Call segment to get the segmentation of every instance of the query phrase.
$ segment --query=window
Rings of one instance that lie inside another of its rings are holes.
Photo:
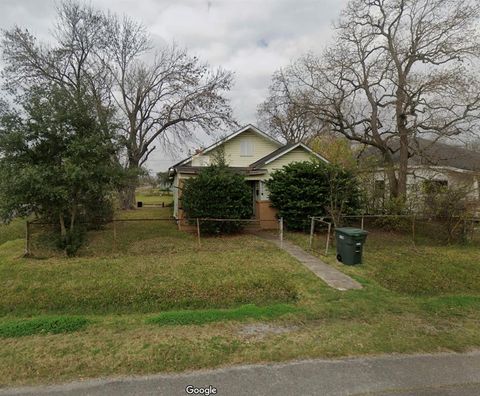
[[[242,140],[240,144],[240,155],[244,157],[249,157],[253,156],[254,150],[253,142],[250,140],[245,140],[247,139],[243,140]]]

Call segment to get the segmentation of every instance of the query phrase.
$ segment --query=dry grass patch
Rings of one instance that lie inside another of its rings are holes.
[[[36,315],[84,315],[91,324],[75,334],[49,334],[0,339],[0,384],[56,382],[89,377],[142,374],[224,366],[232,364],[280,361],[305,358],[349,356],[363,354],[411,352],[461,351],[480,346],[480,283],[478,279],[478,247],[424,245],[416,252],[408,239],[394,234],[368,235],[365,265],[350,268],[335,262],[333,253],[326,261],[363,283],[364,289],[341,292],[330,288],[287,254],[269,243],[247,234],[225,238],[203,238],[200,249],[194,236],[178,231],[173,222],[129,222],[117,233],[117,252],[111,252],[112,229],[106,229],[90,234],[90,243],[78,258],[22,259],[23,241],[17,236],[0,245],[0,323]],[[186,324],[157,326],[145,323],[146,319],[172,310],[234,308],[252,303],[263,309],[269,305],[286,304],[294,306],[294,311],[278,317],[244,318],[207,324],[201,312],[196,314],[201,325]],[[118,213],[123,218],[138,219],[148,215],[162,217],[170,212],[148,208]],[[290,238],[303,247],[308,244],[308,235],[288,234]]]

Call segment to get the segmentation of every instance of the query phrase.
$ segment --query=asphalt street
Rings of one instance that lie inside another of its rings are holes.
[[[387,355],[370,357],[326,360],[322,359],[291,362],[287,363],[237,366],[219,369],[173,374],[88,380],[59,385],[23,388],[1,389],[0,395],[61,395],[78,396],[169,395],[207,394],[214,395],[338,395],[453,396],[480,395],[480,350],[463,354],[450,353],[426,355]]]

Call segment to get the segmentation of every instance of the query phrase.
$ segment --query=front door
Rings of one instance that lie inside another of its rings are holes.
[[[256,210],[257,212],[257,207],[256,203],[259,196],[259,182],[257,181],[251,181],[252,191],[252,218],[257,218],[257,215]]]

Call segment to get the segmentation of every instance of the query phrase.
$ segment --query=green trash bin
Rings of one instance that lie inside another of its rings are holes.
[[[368,232],[361,229],[346,227],[344,228],[335,228],[336,236],[336,244],[337,260],[347,265],[362,264],[362,254],[363,248]]]

